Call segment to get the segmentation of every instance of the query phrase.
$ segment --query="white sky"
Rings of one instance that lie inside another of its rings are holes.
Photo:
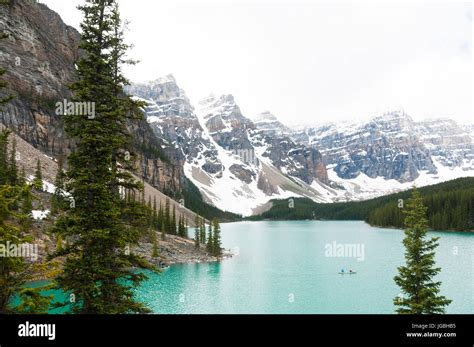
[[[316,124],[332,121],[364,119],[394,108],[402,108],[414,118],[449,117],[463,123],[473,123],[473,69],[472,40],[473,36],[472,7],[471,3],[401,3],[397,4],[367,3],[275,2],[211,2],[163,0],[119,0],[123,17],[131,22],[129,26],[128,41],[135,44],[130,56],[141,61],[137,66],[127,68],[127,77],[133,81],[141,82],[172,73],[195,105],[199,99],[211,93],[233,94],[244,115],[251,118],[261,111],[269,110],[287,125]],[[66,23],[78,27],[81,15],[75,7],[81,0],[40,0],[62,16]]]

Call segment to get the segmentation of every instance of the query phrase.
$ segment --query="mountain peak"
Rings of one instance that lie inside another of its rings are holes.
[[[236,104],[233,95],[227,94],[218,95],[216,94],[211,94],[204,98],[199,101],[199,105],[203,108],[212,108],[222,106],[235,106]]]
[[[253,118],[255,122],[274,121],[278,121],[277,117],[270,112],[270,111],[267,110],[262,112]]]
[[[172,83],[176,84],[176,80],[173,74],[168,74],[168,75],[160,77],[154,80],[148,82],[145,84],[151,85],[164,84],[168,83]]]

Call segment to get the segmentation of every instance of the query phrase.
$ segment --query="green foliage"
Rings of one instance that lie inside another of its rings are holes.
[[[15,221],[23,217],[20,212],[14,210],[14,206],[17,206],[22,194],[22,188],[5,185],[0,185],[0,238],[2,246],[6,249],[9,245],[19,246],[29,241],[29,239],[22,235],[21,230],[15,225]],[[0,313],[8,313],[12,309],[8,306],[14,294],[20,290],[22,285],[28,280],[28,265],[22,257],[17,257],[2,255],[0,258]]]
[[[45,296],[40,293],[46,289],[46,287],[39,287],[37,288],[24,288],[19,291],[20,304],[15,308],[15,312],[23,314],[47,314],[50,304],[54,297],[51,295]]]
[[[402,314],[435,314],[444,313],[446,307],[451,301],[439,295],[441,282],[435,282],[434,278],[442,270],[439,268],[435,268],[435,251],[438,246],[438,238],[427,239],[428,225],[428,221],[426,217],[427,208],[423,204],[423,199],[419,191],[415,188],[403,211],[405,218],[404,222],[405,226],[405,238],[403,241],[405,248],[405,255],[406,265],[398,268],[399,274],[393,278],[402,291],[402,295],[395,298],[394,303],[397,307],[396,312]]]
[[[147,216],[142,209],[143,205],[133,197],[143,191],[143,186],[134,180],[128,172],[119,168],[128,166],[124,153],[130,142],[130,137],[126,129],[127,122],[142,116],[140,110],[142,104],[134,101],[123,93],[123,86],[128,83],[121,70],[121,66],[125,63],[128,46],[124,44],[122,26],[117,1],[109,0],[89,1],[79,7],[83,14],[81,48],[85,53],[77,63],[77,80],[71,87],[75,102],[95,102],[95,115],[69,114],[65,116],[65,130],[75,142],[75,148],[68,158],[68,164],[66,190],[75,202],[56,223],[54,231],[62,235],[69,242],[65,252],[67,256],[63,272],[56,279],[59,289],[75,295],[75,303],[65,302],[60,305],[71,307],[74,313],[116,314],[150,312],[145,306],[134,299],[134,289],[146,278],[144,274],[133,271],[134,267],[151,267],[139,256],[130,251],[149,230]],[[128,191],[127,198],[122,195],[124,190]]]
[[[202,218],[200,218],[199,231],[200,243],[204,245],[205,243],[206,245],[206,237],[205,220]]]
[[[20,183],[21,179],[18,174],[18,171],[16,161],[16,141],[14,138],[12,145],[10,153],[9,152],[9,138],[11,134],[11,130],[5,129],[0,132],[0,185],[8,184],[9,185],[17,185]]]
[[[195,230],[194,234],[195,248],[198,249],[200,248],[200,223],[201,223],[199,215],[196,214],[195,217]]]
[[[221,232],[219,222],[217,218],[214,218],[212,222],[213,229],[212,238],[212,254],[215,256],[220,256],[222,255],[221,242]]]
[[[181,238],[186,238],[188,237],[187,232],[187,222],[184,216],[182,215],[181,214],[179,219],[178,226],[178,236],[183,237]]]
[[[15,159],[15,144],[12,145],[12,151],[8,161],[8,143],[9,131],[2,131],[0,135],[0,237],[2,252],[8,250],[12,245],[16,248],[21,247],[27,244],[31,245],[32,239],[28,234],[31,223],[32,196],[31,187],[16,175],[17,171]],[[16,313],[20,312],[37,313],[43,313],[49,304],[49,299],[41,296],[39,292],[33,293],[32,288],[25,288],[25,284],[32,279],[32,264],[17,254],[13,255],[1,254],[0,259],[0,313]],[[12,307],[11,302],[14,295],[19,293],[21,301],[19,307]]]
[[[214,239],[213,234],[212,225],[213,224],[209,223],[208,230],[207,239],[206,250],[209,254],[213,255],[214,251],[214,247],[213,243]]]
[[[43,190],[43,184],[42,171],[41,162],[38,158],[35,173],[35,175],[32,183],[33,187],[37,190]]]
[[[52,197],[51,201],[52,209],[51,213],[56,214],[61,211],[64,211],[67,207],[69,203],[64,195],[66,189],[65,184],[66,175],[64,171],[63,162],[62,156],[60,156],[58,160],[58,169],[55,180],[55,190]]]
[[[173,208],[172,215],[170,221],[170,226],[169,233],[173,235],[177,235],[176,217],[176,208],[174,204],[173,203]]]

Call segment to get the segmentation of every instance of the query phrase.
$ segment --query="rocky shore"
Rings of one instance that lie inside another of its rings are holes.
[[[153,244],[148,242],[141,243],[139,247],[133,249],[133,251],[142,256],[151,263],[161,267],[166,267],[175,264],[202,263],[211,262],[215,262],[232,257],[232,253],[228,250],[222,249],[222,256],[220,257],[210,256],[203,245],[196,249],[194,240],[167,234],[165,240],[161,240],[161,233],[157,231],[158,249],[158,257],[153,257]]]

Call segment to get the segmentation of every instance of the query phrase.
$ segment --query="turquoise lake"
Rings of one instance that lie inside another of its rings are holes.
[[[182,265],[173,266],[159,274],[152,274],[137,293],[138,298],[147,303],[155,313],[170,314],[284,314],[301,313],[305,314],[378,313],[394,313],[393,298],[400,293],[393,280],[399,266],[404,263],[404,250],[401,242],[405,234],[400,230],[375,228],[358,221],[284,221],[278,222],[246,222],[222,224],[222,239],[224,247],[239,253],[232,258],[224,260],[219,263]],[[443,269],[437,279],[443,281],[441,293],[453,300],[446,313],[474,313],[474,234],[445,232],[434,232],[429,235],[440,237],[437,253],[437,265]],[[344,247],[358,246],[359,253],[327,253],[334,244]],[[357,271],[354,275],[339,275],[342,268]]]

